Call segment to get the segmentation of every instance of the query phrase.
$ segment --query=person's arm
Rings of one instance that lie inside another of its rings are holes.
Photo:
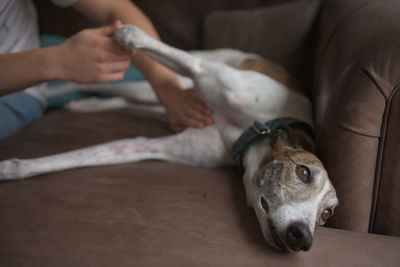
[[[53,78],[51,58],[52,48],[44,48],[30,51],[11,54],[0,55],[0,96],[30,87]]]
[[[171,128],[176,131],[182,130],[188,126],[197,128],[201,128],[212,123],[211,111],[206,107],[201,99],[191,90],[182,90],[176,77],[175,73],[140,52],[137,52],[131,55],[133,62],[148,80],[157,94],[160,101],[166,108],[169,116],[170,124]],[[78,0],[73,6],[76,10],[92,19],[108,24],[116,20],[120,20],[125,24],[132,24],[139,27],[154,38],[160,39],[153,25],[146,15],[135,5],[130,0]]]
[[[111,37],[116,29],[121,25],[118,21],[113,25],[97,29],[82,31],[68,39],[60,45],[23,52],[0,55],[0,96],[13,92],[50,80],[64,80],[82,83],[95,83],[116,81],[123,79],[124,71],[129,67],[131,54],[113,41]]]

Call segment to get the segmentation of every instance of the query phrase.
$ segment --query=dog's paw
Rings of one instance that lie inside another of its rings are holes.
[[[21,160],[17,159],[18,158],[14,158],[8,160],[0,161],[0,181],[18,180],[22,178],[20,174],[20,166]]]
[[[127,24],[126,25],[122,25],[116,32],[114,35],[114,39],[118,42],[117,43],[126,48],[132,50],[139,49],[145,46],[144,45],[145,40],[149,38],[149,37],[146,33],[136,26]]]

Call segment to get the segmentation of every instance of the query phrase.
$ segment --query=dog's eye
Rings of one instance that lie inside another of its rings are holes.
[[[310,177],[311,175],[311,171],[306,167],[302,165],[298,165],[296,168],[296,173],[299,178],[304,182],[309,182]]]
[[[325,222],[333,215],[333,213],[331,209],[325,209],[322,213],[321,215],[321,219]]]
[[[263,208],[266,213],[270,212],[269,211],[269,206],[267,202],[263,196],[261,196],[260,200],[262,208]]]

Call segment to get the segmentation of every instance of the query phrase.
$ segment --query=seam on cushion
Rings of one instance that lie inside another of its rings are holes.
[[[320,75],[322,62],[323,62],[327,52],[329,46],[334,37],[339,30],[345,23],[353,14],[358,12],[363,6],[367,5],[370,1],[369,0],[357,7],[349,13],[346,15],[340,20],[332,31],[326,42],[323,46],[319,62],[315,63],[316,68],[315,68],[317,73],[316,74],[315,86],[318,85],[320,79]]]
[[[366,67],[361,67],[359,71],[360,71],[361,74],[366,76],[372,83],[377,89],[381,94],[385,100],[386,103],[388,102],[388,98],[385,94],[384,91],[380,85],[374,77]],[[363,133],[357,130],[357,129],[346,124],[347,125],[340,125],[339,128],[340,128],[353,133],[361,136],[374,138],[378,138],[380,137],[382,133],[382,128],[379,135],[375,135],[371,134]],[[385,106],[384,115],[386,111],[387,104]],[[397,87],[397,84],[394,88],[395,91]],[[383,122],[383,117],[382,120],[381,125]],[[384,117],[384,116],[385,115],[381,116]]]
[[[392,92],[386,102],[385,109],[382,120],[381,137],[379,142],[377,158],[376,163],[375,177],[374,181],[371,208],[369,224],[369,232],[371,233],[375,230],[376,214],[376,209],[378,204],[378,200],[379,190],[381,183],[382,169],[384,153],[384,150],[386,143],[387,127],[390,120],[391,109],[392,105],[392,101],[395,95],[399,92],[400,88],[400,83],[394,87]]]
[[[378,82],[374,77],[370,71],[369,71],[367,67],[362,67],[360,70],[362,74],[366,75],[375,85],[376,87],[382,95],[386,101],[388,100],[388,96],[386,95],[384,90],[382,88]],[[396,86],[395,89],[393,90],[396,90]]]
[[[357,130],[352,128],[352,127],[344,125],[340,125],[339,128],[340,128],[347,131],[355,134],[361,136],[373,138],[379,138],[379,136],[368,134],[362,133]]]

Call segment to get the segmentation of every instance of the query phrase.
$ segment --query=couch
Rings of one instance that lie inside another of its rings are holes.
[[[400,261],[400,176],[399,109],[398,84],[400,80],[398,69],[400,40],[398,36],[400,4],[393,0],[285,0],[254,0],[250,1],[230,0],[137,0],[138,4],[152,20],[165,42],[183,49],[205,49],[231,47],[259,53],[285,66],[307,92],[314,103],[316,150],[326,167],[341,202],[327,227],[317,227],[312,248],[309,252],[293,254],[275,251],[264,242],[254,213],[247,208],[240,173],[234,168],[199,168],[154,161],[79,169],[43,175],[34,179],[0,184],[0,266],[323,266],[398,266]],[[0,141],[0,160],[13,157],[28,158],[53,154],[120,138],[143,136],[155,137],[171,134],[165,116],[143,111],[124,109],[93,114],[74,114],[62,109],[48,111],[43,118],[17,133]],[[81,28],[97,25],[69,9],[56,8],[47,1],[35,1],[40,15],[41,31],[69,36]]]

